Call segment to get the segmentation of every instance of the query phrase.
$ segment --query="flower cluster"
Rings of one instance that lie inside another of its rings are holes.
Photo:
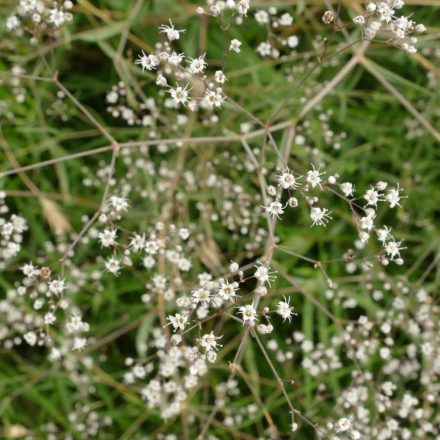
[[[7,263],[17,255],[21,249],[23,240],[23,234],[28,228],[26,220],[21,216],[14,214],[6,216],[9,212],[9,208],[6,202],[6,195],[4,192],[0,192],[0,270],[5,269]]]
[[[170,96],[170,105],[176,108],[187,107],[193,112],[201,108],[211,110],[221,107],[225,98],[222,88],[226,78],[222,70],[217,70],[210,80],[206,73],[207,64],[204,54],[196,58],[191,58],[173,49],[172,43],[180,39],[181,34],[186,31],[176,29],[171,21],[169,25],[163,25],[159,27],[159,32],[165,36],[165,42],[156,44],[156,52],[149,54],[143,52],[135,62],[142,67],[143,71],[156,71],[156,84],[166,90]],[[175,77],[175,84],[169,84],[169,77]]]
[[[19,0],[17,7],[13,14],[9,16],[6,22],[6,30],[13,31],[21,35],[25,32],[30,32],[33,36],[33,41],[36,43],[41,37],[41,35],[50,33],[54,35],[64,25],[72,21],[73,17],[71,11],[74,3],[70,0],[56,0],[52,1],[38,0]]]
[[[278,11],[276,7],[273,6],[268,8],[268,10],[259,10],[255,13],[254,18],[261,26],[267,26],[268,40],[259,44],[256,50],[259,55],[264,58],[270,57],[276,59],[281,56],[281,51],[286,52],[284,51],[294,52],[299,43],[299,39],[297,35],[290,35],[286,36],[285,30],[292,26],[294,20],[292,16],[289,12],[285,12],[278,15]],[[278,35],[276,31],[282,29],[283,29],[282,35]]]
[[[381,181],[374,185],[359,199],[354,196],[355,188],[354,183],[348,182],[338,183],[339,175],[334,175],[324,178],[326,173],[313,166],[304,177],[286,168],[277,177],[278,187],[270,186],[267,189],[268,194],[276,198],[264,207],[265,212],[268,217],[280,219],[287,207],[296,208],[299,204],[297,195],[303,197],[309,209],[312,226],[326,226],[332,219],[332,213],[329,209],[317,206],[319,202],[318,196],[310,195],[311,191],[329,192],[338,195],[347,202],[353,215],[360,239],[355,243],[358,248],[363,248],[369,240],[373,230],[384,249],[384,255],[380,256],[379,261],[386,266],[391,261],[395,261],[398,265],[403,263],[400,252],[405,249],[401,241],[397,241],[391,233],[391,229],[385,225],[376,226],[375,222],[379,202],[388,202],[390,209],[400,205],[402,189],[398,186],[388,189],[388,183]],[[282,202],[283,194],[286,190],[288,197],[286,203]],[[366,202],[364,206],[360,205],[359,200]],[[337,193],[338,186],[343,195]]]
[[[389,37],[387,41],[391,44],[404,50],[409,53],[415,53],[417,50],[415,46],[417,42],[417,37],[410,35],[415,32],[421,33],[426,31],[426,27],[422,24],[418,24],[407,16],[397,16],[396,11],[401,9],[404,5],[404,0],[382,0],[376,2],[372,1],[367,4],[364,13],[355,17],[352,22],[362,27],[365,37],[372,40],[378,34],[383,34]]]

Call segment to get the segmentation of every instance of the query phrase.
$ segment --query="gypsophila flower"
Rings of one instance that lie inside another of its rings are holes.
[[[117,232],[118,231],[115,228],[111,229],[106,229],[98,235],[100,242],[102,247],[108,247],[112,246],[116,244]]]
[[[171,322],[169,323],[173,326],[174,330],[181,329],[179,330],[184,330],[186,323],[187,325],[188,317],[184,315],[178,313],[174,315],[170,315],[166,318]]]
[[[148,55],[143,52],[145,51],[142,51],[142,55],[139,55],[139,59],[135,60],[135,64],[137,64],[141,66],[143,71],[147,70],[151,71],[156,69],[160,62],[157,56],[156,56],[152,54]]]
[[[111,208],[115,209],[116,213],[117,212],[127,211],[129,205],[127,200],[125,197],[111,196],[109,200],[109,204]]]
[[[218,291],[218,293],[219,297],[226,301],[234,301],[238,287],[237,283],[230,283],[226,281],[221,280],[220,283],[220,287]]]
[[[268,206],[264,207],[266,214],[271,217],[275,217],[280,218],[280,217],[284,212],[284,208],[285,208],[281,203],[277,201],[272,201]]]
[[[204,72],[205,69],[207,65],[206,61],[204,59],[204,55],[194,59],[189,58],[189,65],[188,70],[192,76],[193,75],[198,74]]]
[[[280,315],[283,319],[284,322],[287,318],[287,320],[291,321],[291,316],[296,314],[293,311],[293,307],[290,306],[290,296],[287,300],[285,296],[283,301],[279,301],[276,308],[276,313]]]
[[[405,247],[401,246],[402,242],[402,241],[397,242],[393,239],[385,243],[384,247],[385,251],[389,257],[393,260],[396,257],[400,258],[400,251],[406,249]]]
[[[348,182],[343,182],[345,183],[340,184],[341,191],[343,192],[346,197],[352,197],[355,190],[354,186],[352,183]]]
[[[403,197],[399,195],[402,190],[397,184],[396,188],[391,188],[387,194],[386,193],[385,200],[390,204],[390,208],[394,208],[396,206],[401,206],[399,202],[402,198]]]
[[[382,198],[378,191],[373,188],[372,188],[368,190],[367,190],[364,196],[364,198],[367,202],[367,206],[371,205],[376,207],[378,202],[382,200]]]
[[[59,280],[54,280],[49,282],[48,285],[49,291],[54,294],[59,295],[64,292],[65,288],[66,288],[64,280],[58,279]]]
[[[188,101],[188,98],[189,94],[187,88],[188,90],[189,85],[187,84],[186,83],[185,87],[178,86],[169,90],[168,94],[169,92],[175,105],[178,106],[181,104],[185,106]]]
[[[215,337],[214,332],[210,332],[210,333],[203,335],[200,339],[200,346],[206,349],[206,351],[217,350],[220,346],[217,342],[217,340],[221,339],[221,335],[220,337]]]
[[[315,168],[313,164],[312,165],[312,170],[309,170],[306,175],[306,180],[309,185],[313,188],[317,187],[317,186],[321,187],[321,183],[322,181],[321,176],[325,174],[325,172],[320,172],[320,168],[316,169]]]
[[[310,216],[312,221],[312,226],[318,225],[321,226],[326,226],[328,223],[330,219],[332,219],[331,215],[331,211],[325,208],[313,207],[312,207],[310,212]]]
[[[295,177],[290,171],[290,170],[286,169],[278,178],[278,183],[281,188],[286,189],[295,189],[301,186],[297,181]]]
[[[261,262],[258,262],[256,266],[255,265],[256,269],[254,273],[254,277],[262,284],[270,284],[275,278],[275,277],[271,271],[270,273],[270,268],[266,265]]]
[[[174,25],[173,25],[171,20],[169,20],[170,24],[169,26],[167,25],[162,25],[159,27],[160,33],[164,33],[170,42],[181,39],[180,38],[180,34],[186,32],[185,30],[179,30],[175,29]]]
[[[105,266],[106,270],[116,276],[118,275],[121,269],[121,265],[118,259],[114,257],[110,257],[105,263]]]
[[[255,323],[257,319],[257,313],[255,309],[252,305],[246,305],[239,308],[239,312],[242,316],[243,324],[248,324],[253,326]]]
[[[232,51],[237,52],[235,53],[240,53],[240,48],[242,44],[238,39],[233,39],[230,43],[229,50]]]

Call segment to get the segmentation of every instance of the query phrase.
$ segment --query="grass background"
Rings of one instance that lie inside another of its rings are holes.
[[[8,102],[13,118],[1,117],[2,143],[8,146],[21,166],[105,145],[105,140],[67,100],[67,122],[46,111],[55,100],[56,89],[53,84],[33,81],[22,81],[27,96],[22,104],[15,101],[7,76],[12,64],[21,64],[29,75],[46,76],[49,70],[41,60],[43,55],[51,69],[58,71],[60,80],[120,142],[145,139],[146,128],[123,126],[106,113],[105,93],[119,81],[137,77],[148,97],[158,95],[147,74],[142,73],[133,62],[142,48],[147,51],[157,40],[157,27],[171,18],[176,25],[187,29],[180,47],[190,57],[205,51],[211,67],[221,60],[223,37],[217,25],[194,14],[194,2],[172,0],[146,1],[133,21],[127,21],[134,2],[117,0],[77,1],[74,23],[63,31],[59,41],[48,41],[36,48],[1,31],[0,58],[1,79],[0,100]],[[363,190],[378,179],[400,184],[408,197],[392,226],[398,238],[406,239],[405,266],[389,270],[416,283],[422,275],[431,289],[438,288],[439,205],[440,159],[439,142],[423,128],[415,139],[407,135],[406,121],[415,117],[360,64],[308,117],[307,148],[294,145],[290,161],[297,171],[306,170],[311,161],[321,158],[327,163],[328,173],[336,172]],[[124,276],[117,279],[106,277],[103,290],[97,294],[92,284],[85,285],[76,297],[85,308],[97,341],[105,342],[90,354],[96,360],[92,370],[96,389],[89,404],[103,415],[112,416],[114,425],[101,433],[98,438],[155,438],[159,432],[175,432],[179,438],[185,427],[178,421],[163,423],[157,415],[147,409],[138,396],[122,383],[125,356],[136,356],[136,345],[147,341],[153,320],[144,318],[145,308],[138,299],[144,283],[136,277]],[[261,29],[249,19],[243,27],[232,27],[227,37],[243,40],[241,55],[228,57],[226,92],[246,109],[266,121],[302,75],[302,66],[314,61],[324,45],[314,48],[317,35],[328,38],[330,51],[343,42],[341,33],[323,25],[319,19],[326,8],[318,1],[257,2],[288,7],[296,19],[292,30],[301,38],[297,57],[275,62],[261,59],[253,49],[262,40]],[[63,433],[72,429],[67,415],[87,398],[79,394],[67,371],[50,365],[43,353],[23,347],[17,351],[0,351],[0,420],[5,438],[13,425],[21,425],[38,438],[45,438],[44,424],[54,422]],[[430,32],[419,43],[419,53],[413,56],[375,42],[367,51],[368,60],[438,131],[439,127],[439,79],[440,65],[438,13],[437,2],[407,1],[417,21],[426,24]],[[99,204],[101,191],[85,189],[81,181],[110,159],[107,153],[26,172],[27,177],[60,208],[74,230],[80,229],[82,215],[91,214]],[[349,215],[323,229],[310,229],[306,217],[295,214],[288,215],[276,228],[284,245],[318,260],[338,258],[352,241],[355,231],[349,226]],[[47,212],[18,175],[0,178],[0,188],[10,194],[9,203],[29,221],[30,229],[22,255],[23,262],[41,255],[54,265],[59,255],[47,246],[56,241]],[[293,377],[302,386],[289,391],[298,406],[323,418],[331,414],[333,401],[316,399],[319,383],[324,381],[330,394],[336,394],[347,383],[352,367],[348,366],[318,381],[296,365],[288,363],[280,366],[282,377]],[[242,364],[248,379],[283,432],[288,430],[290,417],[286,417],[285,402],[254,344],[248,344]],[[325,283],[313,267],[279,251],[275,258],[280,270],[291,274],[307,291],[339,318],[346,314],[338,304],[332,304],[324,298]],[[299,296],[293,302],[300,315],[293,325],[309,338],[326,342],[339,330],[307,297]],[[349,49],[339,56],[337,65],[324,64],[298,92],[284,113],[284,118],[295,118],[315,83],[329,81],[352,56]],[[192,136],[238,133],[240,123],[249,119],[227,104],[217,125],[209,128],[194,124]],[[255,419],[245,417],[242,424],[228,432],[218,423],[210,431],[220,438],[254,438],[264,433],[265,420],[260,411]],[[223,146],[190,146],[185,168],[196,170],[199,164],[226,151],[236,155],[240,144]],[[147,206],[136,199],[128,221],[143,228],[160,212],[160,203]],[[338,152],[324,142],[319,113],[329,110],[333,112],[329,125],[334,132],[348,133]],[[238,341],[233,338],[220,353],[223,361],[210,375],[205,389],[225,378]],[[243,240],[232,242],[228,231],[218,227],[213,233],[226,262],[242,246]],[[77,264],[86,262],[87,270],[97,269],[95,245],[82,246],[75,257]],[[368,313],[374,314],[377,307],[361,286],[354,285],[350,293]],[[256,180],[227,166],[223,171],[250,191],[257,191]],[[191,412],[203,422],[208,407],[201,391],[191,401]],[[18,263],[0,275],[0,291],[4,293],[15,282]],[[341,9],[341,19],[348,23],[361,3],[346,2]],[[116,67],[118,43],[128,23],[130,31],[122,60]],[[255,399],[247,390],[231,404],[236,411]],[[0,172],[13,168],[4,148],[0,154]],[[15,2],[2,2],[0,15],[5,18]],[[128,169],[119,160],[115,175],[121,177]],[[106,343],[106,337],[126,328],[125,334]],[[334,266],[330,275],[343,277],[343,267]],[[312,432],[305,427],[297,438],[311,438]],[[289,284],[280,276],[276,288],[289,288]],[[171,167],[177,160],[178,154],[165,155]],[[286,81],[286,70],[294,68],[293,82]],[[151,159],[157,166],[164,156],[152,153]],[[142,185],[153,184],[146,176],[137,181]],[[278,335],[280,345],[292,329]],[[204,195],[191,194],[193,204]],[[282,143],[284,132],[276,140]],[[355,37],[357,31],[348,26]]]

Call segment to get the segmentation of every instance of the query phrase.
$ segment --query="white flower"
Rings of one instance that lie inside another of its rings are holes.
[[[256,311],[252,305],[246,305],[239,308],[239,313],[241,313],[243,321],[243,325],[247,323],[251,325],[254,325],[256,321],[257,317],[257,315]]]
[[[260,55],[262,58],[267,57],[271,55],[272,51],[272,47],[270,43],[268,42],[263,42],[261,43],[260,43],[256,50]]]
[[[297,181],[295,177],[290,171],[290,170],[286,169],[278,178],[278,184],[281,188],[286,189],[295,189],[301,186]]]
[[[266,214],[271,217],[278,217],[284,213],[284,208],[285,208],[281,203],[277,201],[272,201],[268,206],[264,207]]]
[[[365,193],[364,198],[367,202],[367,206],[371,205],[376,207],[378,202],[382,200],[381,196],[378,191],[377,191],[373,188],[371,188]]]
[[[282,26],[288,26],[292,25],[293,21],[293,17],[287,12],[283,14],[282,15],[279,20],[279,24]]]
[[[26,341],[29,345],[33,346],[36,344],[37,340],[37,335],[32,331],[29,332],[24,335],[25,342]]]
[[[234,282],[235,283],[229,283],[226,281],[221,280],[220,283],[220,287],[218,291],[218,295],[224,300],[227,301],[233,301],[236,296],[236,293],[235,293],[238,289],[238,284]]]
[[[168,63],[174,66],[177,66],[181,64],[184,58],[184,54],[179,54],[175,52],[173,52],[168,58]]]
[[[258,262],[256,266],[256,270],[254,274],[254,277],[262,284],[268,283],[270,286],[270,282],[274,280],[275,276],[270,272],[270,268],[264,264],[260,262]]]
[[[337,424],[337,428],[336,432],[344,432],[350,429],[351,427],[351,421],[347,418],[342,418],[338,420]]]
[[[105,266],[106,270],[116,276],[118,275],[121,268],[120,262],[114,257],[110,257],[105,263]]]
[[[384,247],[386,253],[390,256],[391,260],[393,260],[396,256],[400,259],[400,251],[407,248],[401,246],[402,242],[403,241],[396,242],[394,239],[387,242]]]
[[[255,13],[255,20],[260,24],[268,24],[269,22],[269,15],[266,11],[262,10],[260,10]]]
[[[143,71],[148,70],[150,71],[156,69],[160,62],[158,57],[157,56],[152,54],[148,55],[143,51],[142,50],[142,55],[139,55],[139,59],[135,60],[135,64],[141,65]]]
[[[283,321],[287,320],[291,321],[291,316],[296,314],[293,311],[293,307],[290,306],[290,296],[287,300],[285,296],[283,301],[279,301],[277,305],[276,312],[278,314],[283,318]]]
[[[349,182],[345,182],[341,184],[340,183],[340,188],[346,197],[352,197],[355,189],[353,184]]]
[[[181,104],[184,105],[188,102],[188,93],[187,89],[189,85],[188,84],[184,87],[178,86],[169,90],[168,94],[169,92],[175,105],[177,106]]]
[[[193,290],[192,296],[196,304],[201,303],[202,303],[208,304],[211,300],[209,291],[202,287],[198,289],[194,291]]]
[[[230,43],[229,50],[232,51],[237,52],[235,53],[240,53],[240,48],[242,44],[238,39],[233,39]]]
[[[56,322],[56,318],[54,314],[50,312],[49,312],[45,314],[43,320],[44,318],[44,323],[47,325],[51,325]]]
[[[215,107],[220,107],[225,99],[222,94],[220,88],[215,89],[217,90],[208,90],[205,92],[204,99],[205,101],[211,109]]]
[[[391,229],[386,226],[382,227],[384,228],[379,229],[376,231],[379,241],[382,241],[380,242],[385,243],[385,241],[387,241],[390,236]]]
[[[49,291],[57,295],[61,294],[65,289],[65,284],[64,280],[58,279],[59,280],[54,280],[48,283]]]
[[[214,80],[218,83],[223,85],[226,80],[226,78],[223,72],[224,71],[218,70],[220,71],[216,71],[214,75]]]
[[[321,187],[321,180],[322,182],[321,176],[325,174],[325,172],[320,173],[320,168],[316,169],[315,168],[313,164],[312,166],[312,170],[309,170],[306,175],[306,180],[309,185],[313,188],[317,187],[317,186]]]
[[[116,244],[117,232],[116,228],[112,228],[114,229],[106,229],[98,235],[102,247],[108,247],[112,246]]]
[[[169,320],[171,325],[173,326],[174,330],[181,329],[179,330],[184,330],[186,324],[188,320],[187,316],[178,313],[175,315],[169,315],[167,319]]]
[[[326,226],[330,219],[332,219],[331,215],[331,211],[325,208],[313,207],[312,206],[310,215],[312,222],[313,220],[312,226],[318,225],[321,226]]]
[[[238,14],[245,16],[249,10],[250,4],[249,0],[240,0],[237,5],[236,8]]]
[[[391,188],[387,194],[386,193],[385,199],[390,205],[391,208],[394,208],[396,206],[401,206],[399,203],[402,197],[400,196],[400,192],[403,190],[399,188],[398,184],[396,188]]]
[[[217,350],[219,345],[217,342],[218,339],[221,339],[221,335],[220,337],[215,337],[214,332],[210,332],[210,333],[203,335],[201,339],[200,340],[200,346],[205,348],[207,350],[205,351]]]
[[[109,200],[109,204],[116,212],[127,211],[129,205],[127,200],[125,197],[121,196],[122,197],[115,196],[111,196]]]
[[[373,229],[374,225],[374,220],[375,216],[374,214],[372,215],[368,215],[360,219],[360,228],[365,230],[370,231]]]
[[[48,21],[53,24],[57,27],[61,26],[67,19],[65,12],[59,9],[55,8],[54,8],[49,11],[49,17]]]
[[[286,41],[287,46],[293,49],[297,47],[299,43],[299,39],[298,37],[293,35],[294,36],[289,36]]]
[[[193,75],[200,73],[202,73],[205,69],[207,65],[207,64],[204,59],[204,55],[198,58],[192,59],[190,59],[190,64],[188,68],[189,72]]]
[[[85,338],[79,337],[75,337],[73,343],[73,349],[79,351],[83,350],[85,347],[87,343],[87,339]]]
[[[23,273],[26,277],[32,278],[37,275],[39,274],[39,270],[31,263],[27,263],[22,266],[21,269]]]
[[[145,235],[136,234],[131,238],[130,243],[130,248],[134,250],[136,252],[142,251],[145,247]]]
[[[184,30],[177,30],[172,23],[170,19],[170,26],[166,25],[162,25],[159,27],[160,33],[165,33],[167,37],[170,42],[181,39],[180,38],[180,33],[184,33],[186,31]]]

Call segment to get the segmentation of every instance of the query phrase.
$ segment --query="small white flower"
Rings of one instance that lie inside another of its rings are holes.
[[[278,177],[278,185],[283,189],[295,189],[301,186],[297,181],[295,177],[291,172],[291,171],[287,169],[279,176]]]
[[[283,301],[279,301],[277,305],[276,312],[278,314],[283,318],[283,321],[287,320],[291,321],[291,319],[292,315],[296,315],[293,311],[293,307],[290,306],[290,296],[287,300],[285,296]]]
[[[401,206],[399,203],[402,198],[399,193],[403,190],[399,188],[399,185],[397,185],[396,188],[391,188],[387,194],[386,193],[385,200],[390,204],[390,208],[394,208],[396,206]]]
[[[241,313],[243,321],[243,325],[247,323],[251,325],[254,325],[257,319],[257,313],[255,309],[252,305],[246,305],[239,308],[239,313]]]
[[[54,280],[48,283],[49,291],[54,294],[58,295],[62,293],[65,289],[65,281],[60,279],[56,280]]]
[[[102,247],[106,248],[112,246],[116,244],[117,232],[116,228],[112,228],[114,229],[106,229],[98,235]]]
[[[220,84],[224,84],[226,80],[226,78],[223,72],[224,71],[218,70],[220,71],[216,71],[214,75],[214,81]]]
[[[317,170],[312,164],[312,170],[309,170],[306,175],[306,180],[309,185],[313,188],[317,187],[318,185],[321,189],[321,183],[322,181],[321,176],[325,174],[325,172],[320,172],[320,166]]]
[[[210,332],[210,333],[203,335],[200,339],[200,346],[205,348],[207,350],[205,351],[217,350],[220,346],[217,342],[218,339],[221,339],[221,335],[220,337],[215,337],[214,332]]]
[[[79,337],[75,337],[73,343],[73,349],[79,351],[83,350],[85,347],[87,343],[87,339],[85,338]]]
[[[118,275],[121,268],[120,262],[115,257],[111,257],[105,262],[105,266],[106,270],[116,276]]]
[[[342,418],[338,420],[337,424],[337,428],[336,432],[343,432],[348,431],[351,427],[351,421],[347,418]]]
[[[281,203],[277,201],[272,201],[268,206],[264,207],[266,214],[271,217],[275,217],[280,218],[280,217],[284,212],[284,208],[285,208]]]
[[[170,42],[181,39],[180,38],[180,33],[183,33],[187,31],[185,30],[177,30],[172,23],[170,19],[170,26],[166,25],[162,25],[159,27],[160,33],[165,33],[167,37]]]
[[[178,313],[175,315],[169,315],[167,319],[169,320],[171,325],[173,326],[174,330],[181,329],[179,330],[184,330],[186,324],[188,320],[187,316]]]
[[[262,10],[260,10],[255,13],[255,20],[260,24],[268,24],[270,19],[269,20],[269,15],[266,11]]]
[[[207,65],[207,64],[204,59],[204,55],[194,59],[189,59],[190,63],[188,69],[192,76],[199,73],[202,73],[205,69]]]
[[[127,211],[129,205],[127,200],[125,197],[121,196],[122,197],[115,196],[111,196],[109,200],[109,205],[117,212]]]
[[[387,254],[391,259],[392,260],[396,257],[400,258],[400,251],[406,249],[406,247],[401,246],[402,242],[403,241],[396,242],[393,238],[393,240],[388,241],[384,246],[385,251]]]
[[[218,293],[219,297],[226,301],[234,301],[236,294],[235,292],[238,290],[238,284],[234,282],[235,283],[230,283],[226,281],[221,280],[220,283],[220,287],[218,291]]]
[[[352,183],[348,182],[343,182],[345,183],[340,184],[340,188],[346,197],[352,197],[355,190],[354,186]]]
[[[378,191],[377,191],[373,188],[371,188],[365,193],[364,198],[367,202],[367,206],[371,205],[376,207],[378,202],[382,200],[382,198]]]
[[[219,88],[215,90],[207,90],[205,93],[204,97],[203,97],[205,101],[211,109],[215,107],[220,107],[225,99],[221,92],[221,88]]]
[[[142,50],[142,55],[139,55],[139,59],[135,60],[135,64],[141,65],[143,71],[147,70],[150,71],[156,69],[160,62],[158,57],[157,56],[152,54],[148,55],[143,51]]]
[[[169,90],[168,94],[169,92],[175,105],[177,106],[181,104],[184,105],[188,102],[188,93],[187,89],[189,85],[188,84],[184,87],[178,86]]]
[[[196,304],[201,303],[208,304],[211,300],[209,291],[202,287],[200,288],[195,290],[192,294],[193,299]]]
[[[321,226],[326,226],[328,223],[330,219],[332,219],[331,215],[331,211],[325,208],[313,207],[312,206],[310,215],[312,222],[312,226],[318,225]]]
[[[229,50],[232,51],[237,52],[235,53],[240,53],[240,48],[242,44],[238,39],[233,39],[230,43]]]

